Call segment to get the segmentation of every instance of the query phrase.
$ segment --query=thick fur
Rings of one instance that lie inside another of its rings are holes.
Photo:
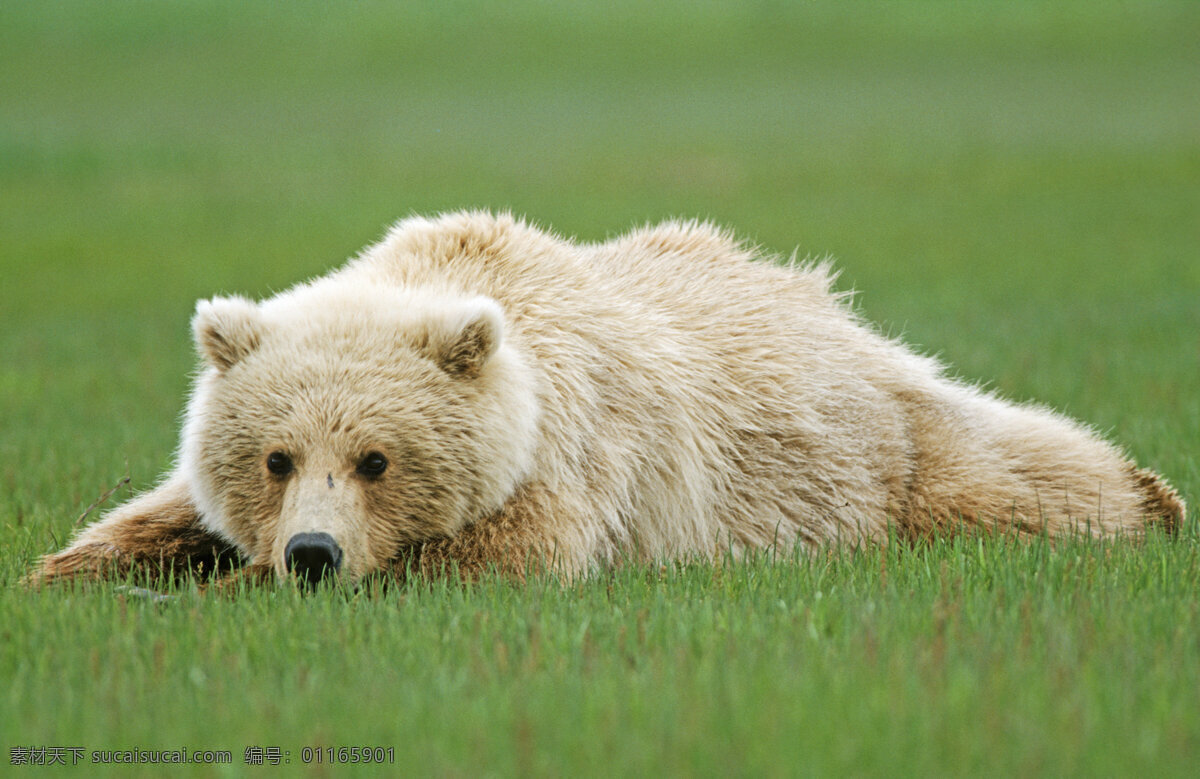
[[[409,218],[339,271],[257,304],[237,297],[200,302],[193,326],[206,366],[190,398],[176,469],[158,489],[119,508],[81,534],[67,550],[43,558],[34,579],[119,573],[142,563],[177,566],[235,551],[252,565],[286,575],[284,547],[297,532],[327,532],[345,552],[344,579],[390,570],[458,568],[468,574],[493,566],[517,576],[536,560],[568,576],[617,560],[701,557],[774,545],[883,542],[892,534],[921,538],[969,525],[1026,532],[1142,535],[1154,523],[1174,532],[1185,516],[1184,503],[1158,475],[1140,469],[1089,429],[1041,407],[1015,405],[945,376],[942,366],[863,324],[837,292],[827,265],[779,264],[707,224],[670,222],[593,246],[572,243],[505,216],[462,212],[433,219]],[[372,451],[385,455],[390,467],[378,478],[363,477],[355,466]],[[267,471],[269,453],[286,452],[296,469],[283,477]]]

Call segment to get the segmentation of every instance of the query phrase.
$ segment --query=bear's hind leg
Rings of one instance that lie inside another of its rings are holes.
[[[1143,515],[1149,520],[1150,524],[1157,525],[1173,536],[1179,534],[1186,517],[1186,504],[1176,491],[1159,475],[1148,469],[1141,469],[1131,465],[1130,471],[1138,492],[1144,497],[1141,506]]]
[[[207,574],[236,565],[240,558],[233,547],[204,529],[185,480],[173,475],[159,487],[116,508],[102,519],[86,527],[66,549],[43,557],[25,579],[26,583],[37,584],[69,579],[119,579],[136,570],[155,576],[169,575],[178,578],[188,573]]]

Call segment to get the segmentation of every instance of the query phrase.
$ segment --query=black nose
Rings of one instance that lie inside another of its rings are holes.
[[[315,585],[325,578],[334,576],[340,568],[342,557],[342,551],[334,539],[327,533],[306,532],[297,534],[290,539],[285,550],[285,558],[288,571],[295,574],[309,585]]]

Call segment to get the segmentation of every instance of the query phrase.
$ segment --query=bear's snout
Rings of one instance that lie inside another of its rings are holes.
[[[285,558],[287,569],[309,585],[314,586],[324,579],[336,575],[340,568],[343,555],[341,548],[329,533],[319,532],[305,532],[294,535],[289,541],[285,550]]]

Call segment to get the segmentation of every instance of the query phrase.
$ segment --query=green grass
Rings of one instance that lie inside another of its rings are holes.
[[[332,593],[309,599],[287,590],[258,590],[228,601],[185,591],[175,603],[160,605],[109,594],[45,592],[10,600],[3,671],[14,679],[8,692],[26,739],[96,745],[167,745],[240,750],[246,744],[283,746],[298,764],[303,745],[394,745],[397,764],[436,774],[471,773],[485,767],[502,775],[604,773],[641,775],[946,772],[1132,774],[1151,765],[1183,774],[1197,746],[1195,692],[1200,686],[1196,649],[1200,620],[1193,594],[1200,570],[1196,544],[1070,545],[1064,548],[963,540],[917,552],[876,550],[733,566],[621,571],[568,587],[540,581],[520,589],[503,583],[411,589],[379,598]]]
[[[33,558],[65,541],[82,509],[128,473],[134,490],[148,487],[169,463],[193,358],[186,325],[195,299],[226,290],[261,295],[329,269],[407,213],[471,206],[508,208],[585,240],[672,215],[711,217],[775,251],[836,256],[866,316],[1012,398],[1035,398],[1096,425],[1200,503],[1200,5],[1188,2],[655,3],[416,3],[8,2],[0,10],[0,746],[232,749],[235,765],[197,773],[263,773],[240,764],[246,745],[281,746],[297,766],[302,746],[390,745],[403,771],[433,775],[955,773],[1191,774],[1200,757],[1200,569],[1196,518],[1178,542],[1026,544],[987,539],[711,567],[624,570],[572,584],[430,586],[374,596],[264,589],[225,599],[185,589],[170,603],[145,602],[108,586],[28,592],[16,585]]]

